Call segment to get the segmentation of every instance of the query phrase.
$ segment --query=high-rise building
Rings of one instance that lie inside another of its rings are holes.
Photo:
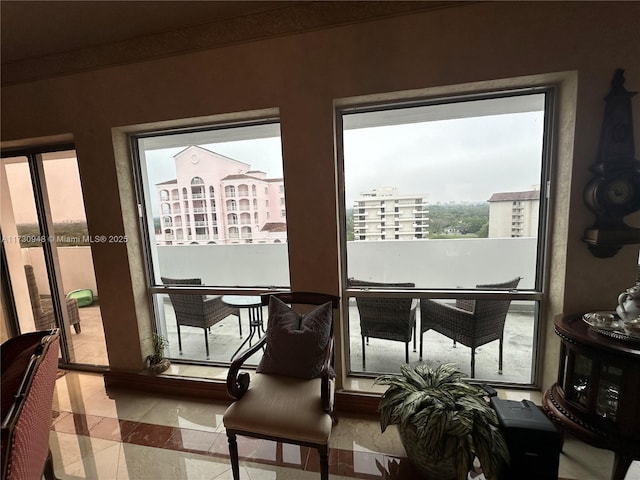
[[[400,195],[395,187],[386,187],[373,190],[362,194],[354,203],[353,217],[354,223],[354,237],[355,241],[368,240],[401,240],[424,239],[428,238],[429,231],[427,194],[413,195]]]
[[[287,237],[284,192],[284,182],[282,178],[268,179],[265,172],[250,169],[250,165],[197,146],[190,146],[174,156],[176,171],[176,179],[156,184],[157,194],[160,201],[161,217],[160,216],[161,232],[157,239],[158,245],[254,243],[273,243],[286,242]]]
[[[540,192],[539,189],[529,191],[511,192],[504,192],[494,193],[488,201],[490,206],[489,213],[489,230],[488,237],[492,238],[519,237],[536,237],[537,233],[539,213]]]

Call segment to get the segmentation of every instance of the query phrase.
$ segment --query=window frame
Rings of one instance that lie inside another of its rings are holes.
[[[337,156],[338,201],[341,286],[341,317],[344,324],[344,334],[342,349],[344,353],[345,377],[373,377],[381,372],[365,372],[351,369],[349,300],[356,297],[371,298],[399,298],[451,300],[498,299],[504,298],[504,293],[473,289],[427,288],[401,289],[395,288],[349,287],[347,265],[347,209],[345,193],[344,135],[343,116],[348,114],[378,112],[405,108],[452,104],[472,101],[538,94],[544,94],[543,136],[541,153],[540,196],[534,288],[529,290],[519,289],[508,294],[512,301],[531,301],[534,305],[534,323],[530,383],[520,383],[492,381],[495,385],[520,388],[536,388],[540,386],[544,345],[542,338],[547,285],[548,281],[546,272],[549,261],[549,244],[551,236],[550,219],[553,154],[557,108],[558,86],[550,82],[543,85],[511,87],[449,95],[407,97],[406,92],[391,93],[386,95],[387,99],[376,101],[362,101],[346,99],[334,102],[336,146]]]
[[[218,123],[210,123],[189,127],[181,127],[164,129],[158,128],[127,134],[127,140],[130,151],[130,164],[133,176],[136,204],[137,202],[139,229],[148,301],[152,312],[152,331],[162,334],[159,328],[159,314],[154,297],[177,291],[184,294],[203,295],[259,295],[271,292],[290,292],[290,286],[214,286],[210,285],[196,286],[169,286],[155,283],[155,272],[148,217],[146,204],[145,187],[146,178],[143,170],[139,145],[139,140],[146,138],[169,136],[179,134],[195,134],[208,131],[257,126],[272,124],[282,124],[280,117],[276,115],[270,115],[260,118],[235,121],[222,121]],[[212,360],[205,360],[172,358],[172,362],[179,364],[228,367],[231,363]],[[227,196],[225,187],[221,188],[221,200],[235,202],[238,197],[235,191],[235,187],[231,185],[234,195]],[[233,240],[241,240],[239,222],[230,226],[237,229],[237,237]],[[186,187],[182,191],[184,201],[188,201],[188,193]],[[205,200],[209,191],[203,182],[205,190]],[[231,214],[226,210],[226,203],[222,214]],[[238,209],[231,213],[237,216]],[[213,227],[217,233],[218,226]],[[207,197],[215,201],[215,197]]]

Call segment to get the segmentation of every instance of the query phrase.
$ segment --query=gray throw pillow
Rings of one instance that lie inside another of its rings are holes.
[[[267,340],[264,355],[257,368],[257,373],[268,373],[308,379],[318,377],[322,370],[326,349],[330,340],[332,316],[332,306],[330,302],[326,303],[303,315],[294,311],[286,304],[272,295],[269,304],[269,314],[266,334]]]

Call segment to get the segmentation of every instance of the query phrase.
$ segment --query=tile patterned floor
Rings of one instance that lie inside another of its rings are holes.
[[[107,396],[101,375],[71,372],[57,379],[53,408],[53,421],[50,438],[57,477],[62,479],[159,480],[219,480],[232,479],[222,418],[226,404],[136,395],[124,392],[112,393],[112,399]],[[391,428],[381,435],[376,418],[342,415],[334,428],[330,445],[330,474],[332,480],[363,479],[418,480],[418,476],[406,459],[396,431]],[[260,440],[238,437],[242,480],[318,480],[318,458],[316,452],[308,448]],[[561,459],[560,478],[574,480],[608,480],[614,455],[568,438]],[[640,480],[640,469],[636,461],[625,480]]]

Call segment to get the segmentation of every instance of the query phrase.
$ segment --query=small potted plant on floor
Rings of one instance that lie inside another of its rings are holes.
[[[427,477],[442,480],[466,480],[477,456],[486,478],[496,480],[501,469],[508,463],[508,450],[504,439],[499,429],[497,416],[485,398],[486,392],[461,380],[463,374],[453,364],[443,364],[433,370],[422,364],[415,367],[407,365],[401,366],[401,375],[383,375],[376,378],[376,383],[389,386],[381,399],[379,407],[382,432],[390,425],[397,425],[407,456],[417,469]]]
[[[151,338],[152,342],[153,354],[147,356],[147,367],[150,372],[157,374],[164,372],[170,367],[170,360],[164,357],[164,351],[169,343],[167,339],[161,335],[153,333]]]

